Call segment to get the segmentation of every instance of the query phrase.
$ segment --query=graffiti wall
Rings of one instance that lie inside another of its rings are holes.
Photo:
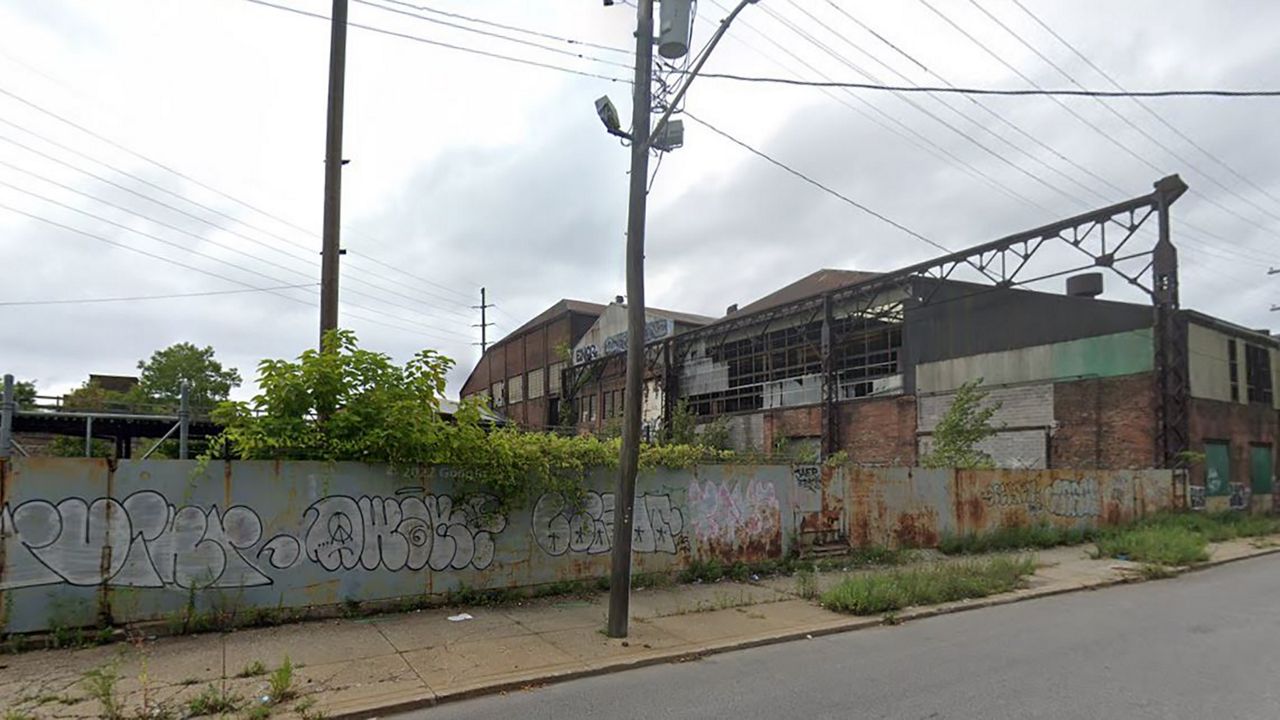
[[[1172,471],[1163,470],[1013,470],[967,471],[892,468],[884,469],[851,469],[847,472],[851,542],[856,545],[934,545],[943,534],[985,533],[1003,527],[1045,523],[1065,527],[1091,527],[1121,523],[1175,506]]]
[[[457,494],[449,469],[429,469],[414,477],[398,476],[384,467],[353,463],[255,462],[214,463],[205,468],[186,461],[120,461],[114,469],[101,460],[22,457],[5,464],[0,505],[0,626],[9,633],[54,627],[164,619],[194,611],[313,607],[446,593],[464,587],[478,589],[519,587],[608,576],[615,511],[611,472],[592,477],[585,497],[573,501],[555,493],[543,495],[532,506],[503,514],[493,496]],[[783,555],[789,535],[782,522],[792,498],[792,469],[786,466],[707,466],[688,471],[649,471],[639,477],[633,520],[633,565],[636,572],[675,570],[696,559],[756,560]]]

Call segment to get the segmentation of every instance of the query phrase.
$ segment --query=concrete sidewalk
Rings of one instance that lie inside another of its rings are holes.
[[[297,698],[271,707],[271,717],[365,716],[657,662],[680,661],[705,654],[882,624],[882,618],[836,614],[798,596],[795,578],[775,577],[749,583],[724,582],[635,591],[630,637],[625,642],[604,637],[605,597],[536,600],[502,607],[464,609],[473,619],[455,621],[448,618],[464,610],[443,608],[369,618],[305,623],[216,634],[155,639],[80,650],[40,651],[0,657],[0,710],[26,712],[4,718],[100,717],[104,712],[99,701],[89,697],[82,681],[85,672],[114,666],[120,676],[116,688],[129,718],[147,710],[154,717],[185,717],[188,702],[210,686],[242,700],[241,709],[229,717],[243,717],[270,692],[266,676],[236,677],[258,662],[269,671],[288,657],[296,667],[292,683]],[[1026,588],[998,596],[899,612],[895,622],[1140,579],[1136,563],[1088,558],[1089,545],[1039,552],[1040,567]],[[1278,537],[1214,543],[1209,565],[1279,551]],[[837,572],[818,575],[818,587],[827,588],[845,575]],[[161,715],[156,708],[168,708],[173,715]]]

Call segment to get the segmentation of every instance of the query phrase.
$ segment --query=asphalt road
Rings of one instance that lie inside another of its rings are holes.
[[[528,719],[639,718],[733,718],[743,720],[790,718],[1000,719],[1005,718],[1214,718],[1280,718],[1280,557],[1275,555],[1240,562],[1167,580],[1048,598],[886,627],[718,655],[694,662],[656,666],[510,694],[464,701],[401,716],[421,720],[512,718]]]

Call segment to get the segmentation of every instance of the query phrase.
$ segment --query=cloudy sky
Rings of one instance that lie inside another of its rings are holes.
[[[210,344],[251,382],[259,358],[293,356],[316,341],[328,45],[327,21],[243,0],[0,0],[0,367],[52,394],[80,384],[88,373],[132,373],[137,360],[176,341]],[[498,337],[562,297],[604,302],[622,292],[628,150],[602,131],[591,102],[607,92],[627,123],[634,6],[586,0],[353,0],[350,20],[397,35],[351,27],[348,53],[344,193],[343,325],[357,330],[364,345],[403,359],[426,346],[455,357],[454,393],[478,356],[478,288],[487,286]],[[1265,271],[1280,262],[1280,179],[1277,99],[1113,100],[1072,99],[931,97],[751,84],[707,77],[692,87],[687,112],[943,246],[959,248],[1144,193],[1164,174],[1179,172],[1192,189],[1174,208],[1174,237],[1182,252],[1183,304],[1252,327],[1271,327],[1280,291]],[[1280,4],[1263,0],[1072,2],[1037,0],[764,0],[746,10],[708,63],[707,72],[907,84],[1114,89],[1099,69],[1126,88],[1280,88]],[[716,316],[822,266],[884,271],[938,254],[937,249],[784,172],[688,118],[684,146],[663,159],[650,196],[647,288],[649,304]],[[700,47],[729,8],[722,0],[701,0],[693,45]],[[445,48],[435,42],[554,65],[586,76]],[[270,0],[278,5],[327,16],[328,0]],[[200,297],[27,305],[15,303],[196,294]],[[451,17],[447,12],[545,34],[537,35]],[[1107,296],[1132,299],[1112,283]]]

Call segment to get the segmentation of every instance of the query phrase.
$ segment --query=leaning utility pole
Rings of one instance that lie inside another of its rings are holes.
[[[472,327],[479,327],[481,334],[481,340],[479,344],[482,350],[482,355],[487,349],[487,327],[493,324],[487,321],[486,316],[486,312],[488,308],[495,307],[491,304],[488,304],[486,300],[486,288],[480,287],[480,305],[476,306],[470,306],[474,309],[479,309],[481,322],[478,325],[473,323]]]
[[[320,336],[322,344],[325,333],[338,327],[340,232],[342,150],[345,62],[348,0],[333,0],[330,51],[323,219]]]
[[[653,0],[637,0],[636,60],[633,89],[629,207],[626,246],[627,327],[626,374],[620,468],[615,495],[610,594],[607,635],[616,638],[627,636],[628,626],[634,493],[638,462],[642,399],[645,312],[644,295],[644,256],[650,128],[652,54],[653,50]]]

